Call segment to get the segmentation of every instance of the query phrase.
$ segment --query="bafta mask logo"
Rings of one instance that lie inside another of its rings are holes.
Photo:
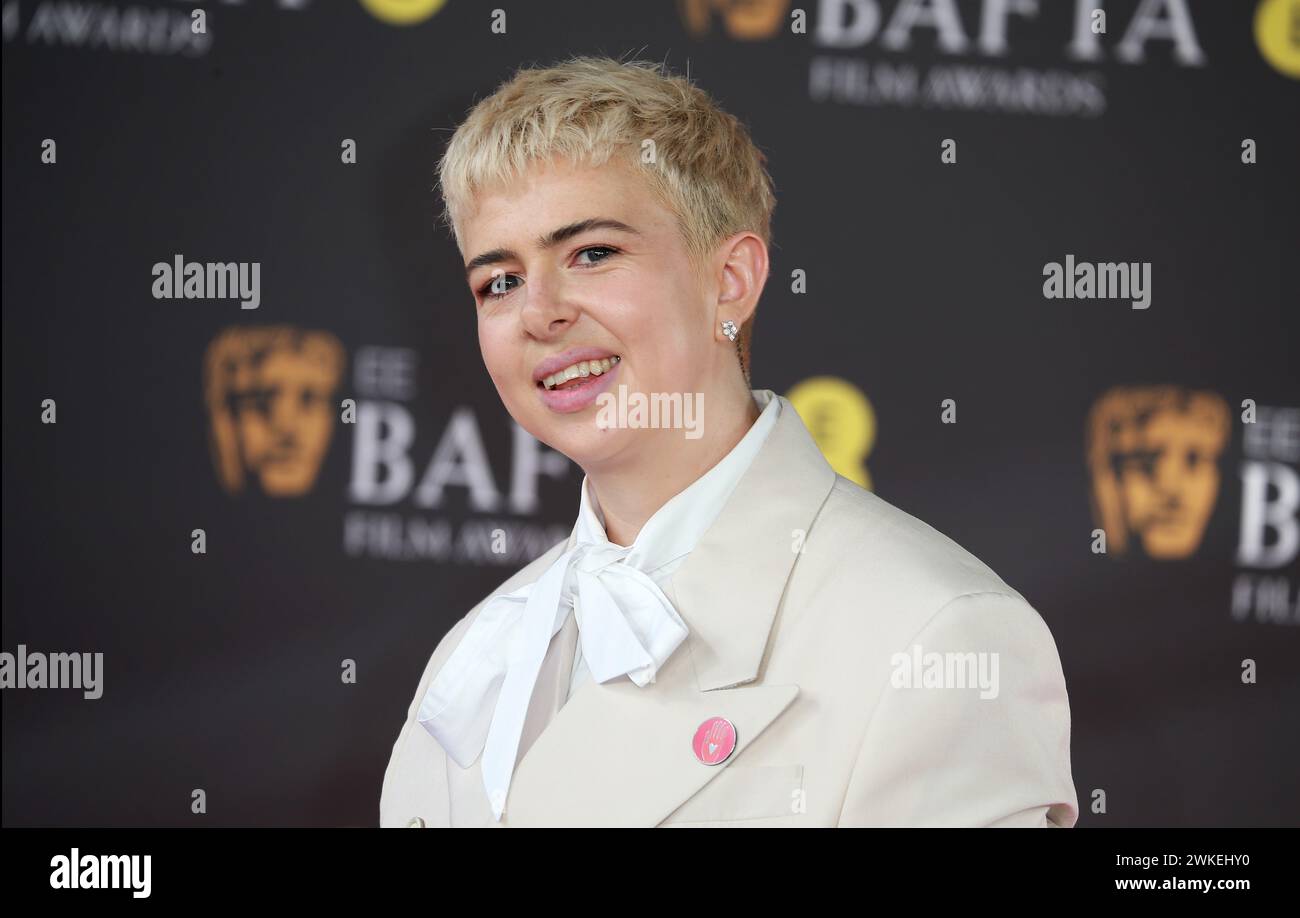
[[[334,335],[319,331],[305,331],[286,326],[226,328],[210,345],[206,354],[204,372],[205,400],[209,411],[215,469],[222,486],[231,494],[242,492],[248,476],[255,476],[265,494],[277,497],[299,496],[311,490],[332,435],[336,418],[332,397],[341,379],[345,360],[344,348]]]
[[[1181,559],[1190,556],[1200,543],[1219,491],[1220,477],[1217,461],[1231,433],[1227,403],[1214,392],[1192,392],[1173,386],[1112,388],[1094,404],[1087,426],[1087,458],[1092,478],[1094,519],[1106,534],[1108,554],[1121,555],[1128,549],[1131,536],[1135,534],[1147,556],[1158,559]]]
[[[679,16],[692,36],[699,39],[709,34],[715,13],[720,14],[726,32],[732,38],[745,41],[769,40],[777,34],[785,20],[791,0],[678,0]]]

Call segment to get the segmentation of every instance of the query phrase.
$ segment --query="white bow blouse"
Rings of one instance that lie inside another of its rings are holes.
[[[632,546],[619,546],[607,540],[602,513],[584,476],[573,548],[560,556],[536,581],[487,602],[427,690],[417,718],[462,769],[469,767],[481,752],[484,788],[497,821],[503,814],[529,702],[550,642],[573,611],[580,634],[567,699],[586,678],[602,683],[625,675],[640,687],[653,683],[658,670],[690,633],[661,587],[681,565],[719,514],[780,416],[780,401],[767,390],[752,391],[761,415],[731,451],[711,469],[663,505],[642,527]]]

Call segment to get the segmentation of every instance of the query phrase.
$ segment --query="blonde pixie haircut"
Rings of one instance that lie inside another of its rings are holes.
[[[455,132],[438,167],[438,179],[445,205],[444,218],[464,252],[459,226],[472,209],[472,198],[482,189],[508,183],[535,163],[560,159],[597,168],[616,155],[641,168],[657,201],[675,215],[694,270],[701,271],[718,244],[734,233],[751,230],[770,246],[775,196],[764,154],[755,146],[744,124],[720,108],[707,93],[655,63],[582,56],[546,68],[524,67],[473,108]],[[738,334],[737,350],[747,385],[749,381],[753,314]],[[645,140],[653,141],[654,162],[644,162]]]

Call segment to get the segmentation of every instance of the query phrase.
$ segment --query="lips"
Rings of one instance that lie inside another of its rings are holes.
[[[622,367],[622,360],[612,366],[610,370],[598,376],[594,375],[583,378],[562,389],[545,389],[539,381],[537,385],[539,398],[548,409],[557,413],[570,414],[582,411],[594,403],[600,395],[611,388]]]
[[[535,383],[539,383],[547,377],[574,364],[584,361],[599,360],[618,356],[616,352],[608,349],[590,346],[569,349],[546,358],[537,365],[533,372],[533,379]]]
[[[590,376],[599,376],[610,371],[621,359],[617,356],[601,360],[581,361],[544,378],[539,384],[549,390],[573,387]]]

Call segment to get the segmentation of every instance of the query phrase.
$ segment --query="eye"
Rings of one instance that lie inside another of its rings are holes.
[[[509,285],[510,279],[519,280],[517,275],[503,273],[495,276],[478,289],[478,295],[486,300],[493,300],[502,298],[513,290],[514,286]],[[584,266],[590,266],[600,263],[613,254],[618,254],[621,250],[615,247],[606,245],[592,245],[579,250],[576,254],[579,257],[586,255],[591,256]]]
[[[617,254],[620,250],[611,246],[603,245],[585,247],[577,253],[578,257],[588,253],[608,253],[597,259],[596,264],[604,260],[613,254]]]
[[[478,289],[478,294],[485,299],[499,299],[509,293],[513,288],[506,285],[510,278],[518,279],[517,275],[505,274],[498,274]]]

